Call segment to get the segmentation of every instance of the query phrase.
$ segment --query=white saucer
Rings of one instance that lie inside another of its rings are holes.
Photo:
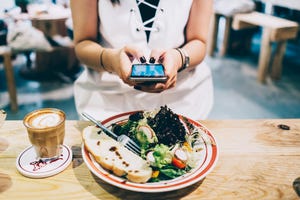
[[[46,160],[36,160],[36,154],[34,148],[31,146],[27,148],[22,152],[21,152],[16,161],[16,166],[19,172],[25,176],[27,177],[34,178],[43,178],[55,175],[66,169],[72,160],[72,153],[71,149],[67,146],[66,145],[62,145],[62,153],[59,158]]]

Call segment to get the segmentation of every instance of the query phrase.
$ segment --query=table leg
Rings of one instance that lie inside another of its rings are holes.
[[[10,104],[12,112],[13,111],[17,111],[18,109],[17,99],[16,88],[15,82],[13,69],[11,61],[11,53],[5,53],[4,55],[3,53],[4,61],[4,65],[6,77],[8,90],[10,99]]]
[[[213,56],[217,45],[217,39],[219,27],[218,27],[219,25],[220,15],[216,14],[214,14],[212,18],[211,25],[210,33],[209,37],[208,50],[208,54],[209,56]]]
[[[223,38],[222,46],[220,51],[220,55],[222,56],[226,55],[228,49],[228,45],[230,37],[231,28],[232,24],[232,18],[230,17],[226,17],[225,15],[225,28]]]
[[[271,69],[271,75],[272,79],[280,79],[282,71],[282,62],[283,58],[286,48],[287,43],[285,39],[284,41],[279,41],[276,48],[274,56],[273,63]]]
[[[258,77],[257,77],[259,82],[264,83],[265,81],[269,66],[269,64],[271,56],[271,46],[270,35],[270,31],[267,27],[263,29],[262,38],[260,50],[259,61],[258,73]]]

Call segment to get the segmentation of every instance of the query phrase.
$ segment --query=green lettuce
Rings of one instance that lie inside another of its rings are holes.
[[[155,146],[153,150],[153,155],[155,159],[155,166],[158,168],[162,168],[167,165],[169,165],[172,161],[172,155],[169,149],[169,147],[163,144],[159,144]]]

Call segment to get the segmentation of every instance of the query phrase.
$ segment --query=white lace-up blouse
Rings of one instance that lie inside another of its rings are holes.
[[[193,70],[185,70],[179,73],[176,86],[161,93],[148,93],[136,90],[123,83],[117,75],[106,72],[99,73],[87,68],[84,71],[76,81],[74,87],[75,102],[78,113],[87,112],[97,119],[102,120],[113,115],[128,111],[156,109],[166,105],[175,112],[194,119],[205,119],[211,109],[213,102],[213,90],[211,74],[209,67],[203,62]],[[151,49],[156,48],[162,48],[166,49],[180,47],[184,42],[184,29],[188,19],[191,6],[193,0],[160,0],[159,5],[154,7],[157,9],[155,16],[151,19],[153,23],[151,28],[145,26],[148,22],[143,22],[141,16],[136,0],[121,0],[120,5],[112,5],[111,0],[99,0],[98,4],[100,25],[99,29],[101,37],[100,44],[105,47],[120,48],[128,44],[132,44],[139,45],[146,55],[150,54]],[[145,30],[151,30],[148,43]],[[143,1],[138,1],[138,3],[148,3]]]

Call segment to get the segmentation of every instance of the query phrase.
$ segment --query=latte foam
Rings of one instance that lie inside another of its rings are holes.
[[[53,127],[57,125],[61,122],[62,119],[59,114],[55,113],[44,113],[39,115],[38,115],[32,120],[31,125],[34,127],[38,128],[42,128]]]

